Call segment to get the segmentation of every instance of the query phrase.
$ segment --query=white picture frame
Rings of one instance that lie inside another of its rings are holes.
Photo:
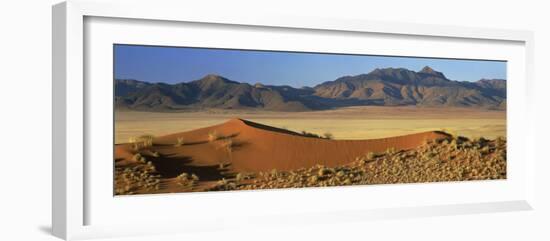
[[[342,34],[346,33],[391,35],[396,38],[417,38],[463,41],[475,41],[489,45],[497,42],[516,46],[512,52],[518,57],[513,93],[509,92],[517,101],[509,104],[512,113],[507,116],[512,118],[509,131],[517,137],[510,140],[509,148],[515,150],[518,164],[510,166],[522,174],[508,183],[464,183],[460,184],[442,183],[419,186],[415,185],[387,185],[368,187],[370,193],[388,193],[409,190],[412,195],[431,195],[445,185],[452,186],[457,190],[476,190],[481,196],[462,200],[449,198],[438,203],[420,202],[381,204],[376,208],[358,208],[351,203],[349,209],[328,209],[323,211],[318,205],[312,205],[307,209],[282,211],[292,209],[282,203],[271,210],[249,204],[250,211],[260,213],[261,218],[255,220],[253,225],[290,225],[305,222],[315,223],[370,220],[393,218],[524,210],[533,210],[534,194],[534,137],[532,128],[522,129],[521,125],[528,126],[532,113],[529,95],[532,91],[533,57],[533,34],[528,31],[488,29],[464,27],[382,22],[359,21],[348,19],[327,19],[269,15],[218,15],[210,16],[186,7],[185,3],[176,1],[162,2],[148,2],[116,1],[104,2],[73,0],[53,6],[53,31],[53,166],[52,223],[54,235],[64,239],[79,239],[131,235],[188,232],[231,227],[240,224],[208,220],[216,216],[208,216],[205,220],[177,225],[162,225],[163,219],[166,223],[176,220],[177,211],[172,218],[155,219],[155,204],[179,207],[178,203],[194,204],[195,213],[187,214],[199,219],[200,203],[207,204],[219,200],[238,203],[239,200],[252,198],[266,202],[279,202],[282,196],[306,200],[313,197],[320,198],[335,194],[335,189],[315,189],[262,191],[259,195],[251,192],[228,192],[220,194],[208,194],[176,195],[163,200],[163,194],[122,200],[128,209],[149,202],[151,210],[142,210],[144,216],[157,224],[139,227],[121,224],[132,220],[118,220],[114,214],[112,223],[104,223],[105,217],[98,222],[90,222],[89,216],[93,216],[95,212],[113,213],[113,208],[100,203],[90,210],[90,200],[94,200],[87,174],[92,164],[84,159],[91,153],[85,136],[90,133],[90,113],[94,113],[89,104],[90,89],[98,88],[85,83],[86,70],[89,66],[86,54],[86,19],[107,18],[126,21],[155,22],[150,28],[162,23],[183,24],[207,24],[223,26],[224,29],[252,27],[256,29],[276,29],[280,31],[293,31]],[[481,192],[491,188],[511,188],[515,190],[496,195],[492,198],[482,198]],[[364,192],[356,188],[341,188],[337,193],[348,199]],[[250,224],[247,214],[239,214],[233,210],[231,218]],[[246,206],[238,206],[237,210],[242,210]],[[92,34],[100,32],[92,29]],[[137,223],[141,217],[135,217]]]

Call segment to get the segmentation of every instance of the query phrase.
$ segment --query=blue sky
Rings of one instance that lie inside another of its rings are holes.
[[[367,73],[376,68],[399,67],[417,71],[427,66],[444,73],[451,80],[474,81],[484,78],[497,78],[506,79],[506,62],[498,61],[490,61],[420,58],[380,56],[306,53],[236,50],[149,46],[127,45],[114,45],[114,77],[122,79],[135,79],[143,81],[172,83],[187,82],[201,78],[208,74],[217,74],[232,80],[254,84],[258,82],[269,85],[288,85],[296,87],[313,86],[326,81],[331,81],[342,76]]]

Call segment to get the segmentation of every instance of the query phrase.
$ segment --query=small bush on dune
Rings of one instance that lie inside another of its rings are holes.
[[[230,139],[225,139],[221,142],[220,147],[227,152],[228,158],[230,163],[232,160],[232,155],[233,147],[234,143],[233,143],[232,139],[228,138]],[[220,169],[223,169],[224,167],[224,161],[222,160],[220,160],[220,164],[219,165]]]
[[[318,171],[318,176],[323,176],[327,174],[328,172],[326,168],[322,167],[320,167]]]
[[[327,132],[323,134],[323,137],[326,139],[330,139],[330,140],[334,139],[334,137],[332,133],[328,132]]]
[[[368,152],[366,156],[368,160],[373,160],[376,156],[374,152]]]
[[[498,147],[502,146],[506,141],[506,139],[504,137],[500,136],[498,136],[495,140],[495,145]]]
[[[153,146],[153,141],[154,137],[153,135],[145,134],[147,135],[142,135],[138,137],[133,137],[129,138],[129,142],[132,144],[132,148],[137,151],[143,147],[145,147],[144,148]]]
[[[179,147],[184,145],[185,143],[184,144],[184,139],[183,137],[179,137],[178,136],[177,141],[175,145],[175,147]]]
[[[197,183],[199,181],[199,177],[197,175],[193,174],[189,175],[190,174],[184,172],[182,173],[176,177],[176,182],[177,180],[178,185],[186,187],[190,187]]]
[[[271,176],[273,177],[277,177],[278,176],[278,172],[277,169],[272,169],[270,172]]]
[[[217,185],[227,185],[228,183],[226,179],[224,178],[223,178],[217,182]]]
[[[213,142],[221,138],[221,137],[216,131],[212,131],[208,133],[208,140],[209,142]]]
[[[153,142],[154,136],[146,134],[147,135],[142,135],[138,137],[137,141],[143,143],[144,147],[146,147],[153,146]]]
[[[221,147],[229,153],[232,152],[233,147],[234,143],[233,143],[232,139],[226,139],[222,141],[221,146]]]
[[[182,173],[176,177],[179,179],[187,179],[189,175],[188,174],[184,172],[185,173]]]
[[[135,152],[136,151],[140,150],[141,146],[140,147],[140,143],[132,143],[132,148]]]
[[[191,175],[191,179],[195,181],[199,181],[199,177],[197,175],[193,174]]]
[[[128,140],[128,142],[132,144],[132,149],[136,151],[138,151],[140,148],[139,142],[138,144],[135,137],[130,137]]]
[[[426,139],[424,139],[423,138],[422,145],[426,146],[432,144],[433,141],[429,139],[424,138]]]
[[[133,155],[132,160],[136,161],[140,161],[142,159],[142,155],[139,153],[137,153]]]
[[[148,161],[146,166],[146,170],[149,172],[156,172],[156,168],[151,161]]]
[[[141,193],[149,193],[153,190],[160,190],[160,182],[159,176],[154,175],[150,174],[155,171],[154,165],[149,161],[145,166],[138,166],[131,168],[123,168],[125,169],[117,168],[115,170],[115,195],[123,195]]]
[[[314,175],[310,177],[309,180],[308,179],[310,185],[316,184],[318,180],[318,177]]]
[[[237,183],[243,180],[244,179],[244,175],[242,173],[238,173],[235,177],[235,180]]]
[[[306,137],[320,138],[322,137],[314,133],[308,132],[304,130],[304,131],[301,132],[302,135]]]

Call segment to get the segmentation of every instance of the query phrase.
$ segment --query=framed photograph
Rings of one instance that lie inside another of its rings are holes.
[[[64,239],[76,239],[130,235],[189,232],[223,229],[244,225],[256,226],[374,220],[392,218],[528,210],[532,210],[534,170],[533,133],[529,127],[533,40],[531,32],[402,23],[370,22],[342,19],[316,19],[287,16],[254,15],[244,16],[208,16],[175,2],[169,4],[79,1],[75,0],[53,6],[53,234]]]

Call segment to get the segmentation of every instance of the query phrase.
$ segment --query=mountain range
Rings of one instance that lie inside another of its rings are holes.
[[[474,82],[449,80],[444,74],[427,66],[418,72],[402,68],[391,68],[375,69],[369,73],[352,76],[344,76],[332,81],[328,81],[312,87],[295,88],[285,85],[281,86],[243,83],[228,79],[218,75],[208,75],[200,79],[189,82],[183,82],[175,84],[155,83],[126,79],[115,79],[115,108],[122,109],[162,111],[171,111],[214,108],[221,109],[261,109],[275,111],[301,111],[330,109],[339,107],[371,105],[380,106],[401,106],[458,107],[468,107],[494,109],[506,109],[506,81],[502,79],[482,79]]]

